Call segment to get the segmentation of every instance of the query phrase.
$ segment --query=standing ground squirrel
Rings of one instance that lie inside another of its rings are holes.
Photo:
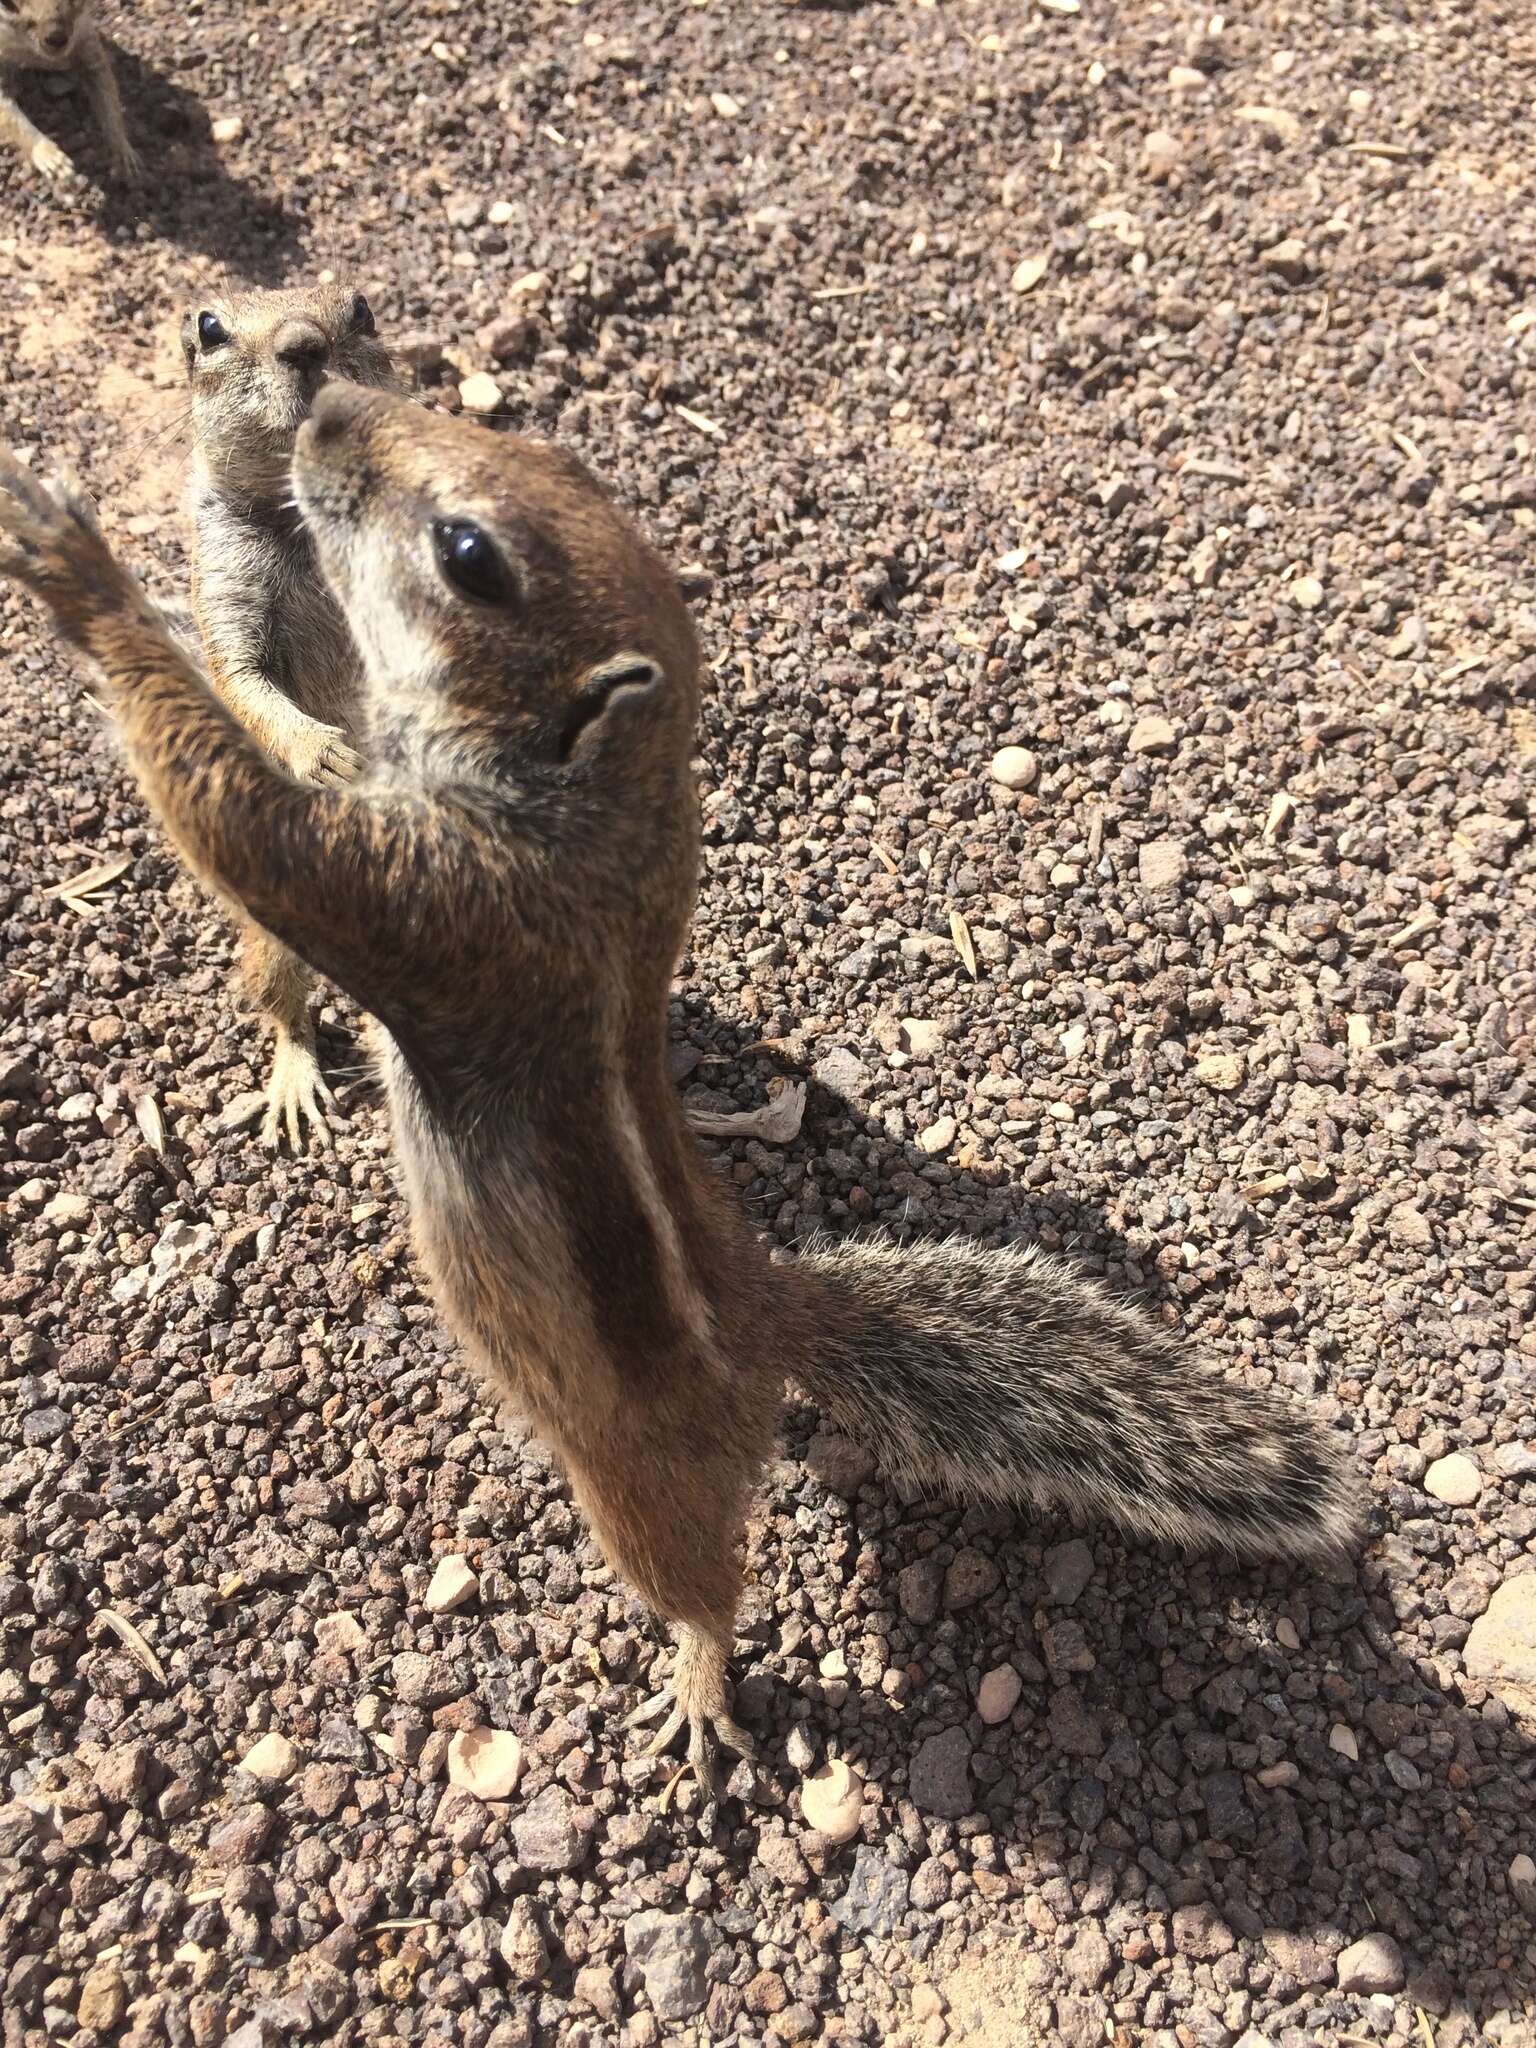
[[[189,497],[193,605],[210,680],[224,702],[259,743],[300,781],[331,782],[350,778],[360,763],[350,744],[358,707],[360,671],[355,648],[321,575],[292,501],[290,474],[294,435],[326,377],[333,374],[375,387],[400,388],[365,298],[347,285],[218,296],[186,314],[180,332],[189,383],[192,442]],[[302,962],[253,922],[242,919],[242,973],[254,1005],[273,1027],[274,1050],[262,1142],[300,1147],[303,1123],[324,1146],[334,1099],[320,1075],[309,1005],[310,977]]]
[[[1358,1487],[1340,1441],[1278,1396],[1237,1386],[1067,1264],[1026,1251],[852,1241],[773,1263],[694,1145],[666,1075],[666,999],[695,896],[700,826],[690,767],[700,661],[691,619],[670,574],[576,460],[552,447],[503,437],[338,383],[322,393],[295,446],[295,495],[363,658],[370,780],[354,788],[304,788],[277,769],[220,707],[104,543],[70,485],[51,492],[13,463],[0,470],[0,571],[28,583],[108,680],[137,773],[194,867],[355,996],[387,1030],[386,1085],[419,1248],[444,1314],[489,1382],[524,1412],[556,1452],[609,1560],[678,1631],[661,1748],[686,1723],[691,1764],[708,1789],[715,1745],[750,1753],[726,1703],[745,1509],[773,1443],[787,1375],[899,1476],[964,1495],[1100,1514],[1141,1536],[1305,1560],[1342,1550],[1358,1531]]]
[[[110,52],[93,18],[92,0],[0,0],[0,68],[76,72],[84,81],[117,171],[128,181],[142,176],[142,161],[127,136]],[[55,142],[41,134],[4,91],[0,89],[0,144],[11,144],[39,172],[49,178],[68,178],[76,171],[71,159]]]

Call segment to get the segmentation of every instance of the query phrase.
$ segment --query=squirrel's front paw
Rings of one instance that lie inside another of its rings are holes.
[[[278,736],[276,750],[288,770],[296,779],[312,785],[338,787],[355,780],[363,766],[362,757],[350,746],[343,728],[326,724],[296,711],[292,727]]]
[[[114,164],[117,175],[125,184],[136,185],[142,182],[145,174],[144,160],[138,150],[130,143],[124,142],[114,155]]]
[[[122,587],[124,579],[99,529],[92,503],[74,475],[64,470],[45,482],[0,447],[0,572],[27,585],[57,604],[60,595]]]
[[[75,164],[65,151],[49,138],[41,137],[31,148],[30,157],[33,168],[46,178],[61,181],[73,180],[78,174]]]

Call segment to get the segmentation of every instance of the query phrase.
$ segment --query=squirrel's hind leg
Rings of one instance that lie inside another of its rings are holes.
[[[667,1716],[648,1753],[659,1754],[686,1727],[689,1761],[706,1801],[716,1796],[715,1750],[751,1758],[752,1741],[730,1716],[727,1671],[742,1583],[740,1552],[746,1500],[772,1435],[771,1406],[744,1401],[726,1384],[694,1378],[687,1382],[692,1414],[675,1413],[663,1390],[643,1422],[638,1415],[619,1452],[566,1442],[561,1450],[578,1499],[609,1562],[673,1628],[677,1643],[675,1663],[664,1689],[625,1725]]]
[[[319,1151],[330,1148],[331,1119],[339,1114],[335,1098],[320,1072],[314,1029],[308,1006],[311,977],[302,963],[260,927],[248,923],[242,929],[241,972],[254,1007],[273,1028],[274,1044],[260,1139],[269,1149],[277,1149],[285,1137],[296,1155],[305,1149],[306,1137]]]

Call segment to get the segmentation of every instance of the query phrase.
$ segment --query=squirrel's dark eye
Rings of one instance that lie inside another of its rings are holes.
[[[371,336],[376,333],[375,319],[366,298],[359,292],[354,298],[352,310],[352,326],[355,331]]]
[[[463,595],[484,603],[504,603],[513,595],[513,585],[505,564],[494,542],[478,525],[466,520],[444,520],[435,522],[432,531],[438,559],[449,583]]]
[[[211,351],[225,345],[230,339],[228,331],[216,315],[210,312],[203,312],[198,316],[197,329],[199,342],[204,351]]]

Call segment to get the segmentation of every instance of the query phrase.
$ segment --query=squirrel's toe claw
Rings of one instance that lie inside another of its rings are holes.
[[[647,1757],[663,1755],[686,1724],[688,1731],[687,1760],[706,1803],[719,1797],[718,1756],[723,1752],[755,1762],[757,1752],[751,1737],[722,1710],[713,1711],[701,1707],[689,1708],[669,1688],[645,1703],[625,1720],[626,1729],[645,1724],[670,1707],[664,1722],[642,1753]]]
[[[330,1116],[338,1113],[335,1097],[320,1073],[313,1049],[292,1040],[280,1043],[274,1057],[260,1139],[268,1150],[279,1151],[285,1137],[295,1157],[304,1153],[306,1128],[310,1147],[320,1152],[332,1148]]]

